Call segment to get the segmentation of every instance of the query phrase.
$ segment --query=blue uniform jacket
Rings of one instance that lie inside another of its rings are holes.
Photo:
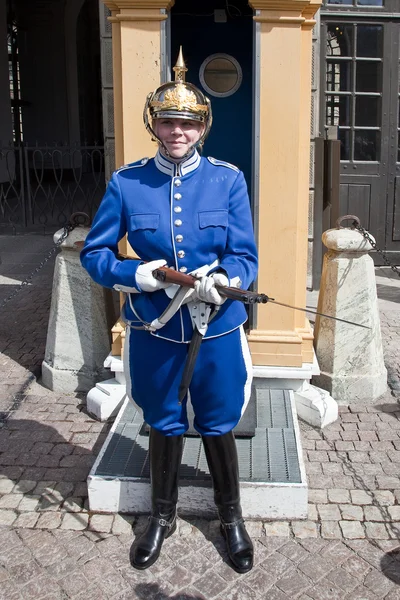
[[[188,273],[206,264],[212,264],[217,258],[220,262],[218,269],[223,269],[231,280],[239,277],[242,289],[247,289],[255,278],[257,271],[257,259],[248,194],[243,173],[233,165],[211,158],[203,158],[195,151],[193,155],[178,165],[167,159],[159,151],[154,159],[145,159],[121,168],[113,174],[81,253],[81,263],[96,282],[104,286],[128,293],[123,312],[124,319],[137,327],[160,316],[170,301],[163,289],[152,293],[141,293],[135,281],[136,270],[141,260],[118,260],[118,243],[126,233],[130,244],[142,261],[165,259],[169,267]],[[247,319],[245,308],[241,302],[227,300],[211,322],[206,334],[207,338],[222,335],[242,325]],[[188,309],[184,304],[164,327],[152,334],[176,342],[190,342],[193,328]]]

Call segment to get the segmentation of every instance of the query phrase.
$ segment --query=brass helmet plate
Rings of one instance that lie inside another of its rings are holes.
[[[162,144],[152,128],[150,121],[157,118],[178,118],[199,121],[205,124],[204,132],[195,146],[201,146],[204,142],[209,132],[212,122],[211,104],[207,96],[199,89],[194,85],[185,81],[186,66],[184,62],[181,48],[177,62],[174,68],[175,76],[175,81],[164,83],[147,96],[143,116],[145,125],[151,136],[161,145]]]

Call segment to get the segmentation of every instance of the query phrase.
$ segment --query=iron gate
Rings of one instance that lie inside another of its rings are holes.
[[[36,228],[64,226],[73,212],[84,212],[93,217],[105,192],[105,154],[103,146],[56,145],[52,146],[38,146],[18,145],[0,149],[0,226],[10,226],[14,229],[32,227]]]

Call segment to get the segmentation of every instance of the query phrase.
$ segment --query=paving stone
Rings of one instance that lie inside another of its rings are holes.
[[[340,528],[338,522],[334,521],[325,521],[321,523],[321,537],[328,539],[342,539],[342,533]]]
[[[89,530],[94,531],[104,532],[108,533],[111,532],[114,516],[112,515],[92,515],[90,519]]]
[[[343,590],[327,579],[323,579],[323,580],[314,585],[311,589],[307,590],[307,594],[314,600],[343,600]]]
[[[328,498],[329,502],[340,504],[350,503],[351,501],[350,494],[348,490],[344,489],[332,489],[327,491],[328,495]]]
[[[364,509],[365,520],[370,521],[381,522],[390,520],[389,507],[366,506]]]
[[[240,582],[239,584],[234,586],[230,591],[224,592],[224,597],[227,600],[241,600],[244,598],[251,600],[255,600],[257,593],[253,589],[248,586],[246,582]],[[181,599],[184,600],[184,596],[182,596]]]
[[[322,549],[321,554],[326,560],[334,566],[343,565],[348,559],[354,555],[352,551],[349,548],[347,544],[342,541],[332,542],[325,542],[326,546]]]
[[[391,491],[385,490],[377,490],[373,492],[374,504],[376,503],[382,506],[390,506],[394,504],[395,502],[395,496]]]
[[[350,556],[342,565],[343,569],[358,580],[363,580],[367,572],[369,572],[371,568],[369,564],[365,561],[357,556]]]
[[[133,535],[132,529],[132,525],[136,518],[132,517],[123,516],[116,514],[114,518],[112,529],[112,533],[115,535],[126,534]]]
[[[66,513],[62,520],[61,527],[62,529],[83,530],[87,528],[89,521],[89,515],[82,513]]]
[[[318,514],[316,506],[313,504],[308,504],[308,520],[311,521],[317,521],[318,519]]]
[[[296,538],[304,538],[317,537],[318,533],[317,524],[312,521],[292,521],[292,527],[293,533]]]
[[[305,592],[307,590],[311,587],[311,583],[309,579],[303,575],[300,571],[296,570],[287,575],[279,579],[276,583],[276,587],[285,593],[289,598],[293,598],[301,593]]]
[[[308,557],[309,555],[308,551],[300,544],[292,540],[290,540],[279,549],[279,553],[282,554],[296,564]]]
[[[348,539],[352,539],[365,538],[365,532],[360,522],[356,521],[340,521],[339,524],[341,528],[342,532],[344,538]]]
[[[362,506],[348,505],[344,505],[340,504],[339,507],[341,514],[342,520],[349,520],[362,521],[364,518],[364,511]],[[367,508],[369,507],[364,507]]]
[[[9,494],[13,490],[15,483],[11,480],[7,478],[0,478],[0,494]]]
[[[18,586],[22,586],[24,585],[33,579],[45,573],[44,569],[38,565],[36,561],[31,560],[22,564],[15,565],[11,565],[8,570],[10,575],[14,579]]]
[[[211,573],[207,573],[202,577],[198,579],[193,583],[193,587],[201,592],[207,599],[210,598],[210,600],[226,590],[226,581],[216,573],[213,570]],[[172,575],[168,574],[168,580],[171,581],[171,576],[177,582],[179,590],[190,583],[191,578],[187,570],[182,569],[182,573],[172,570]],[[231,595],[232,600],[236,597]],[[186,579],[189,582],[185,583]]]
[[[390,591],[393,586],[393,584],[386,576],[375,569],[374,569],[366,575],[364,582],[364,586],[373,592],[379,598],[384,598],[386,594]]]
[[[40,499],[40,496],[36,495],[32,496],[24,496],[20,503],[18,507],[19,511],[33,511],[38,507]]]
[[[33,512],[22,512],[24,513],[20,513],[13,525],[17,528],[33,528],[38,520],[39,516],[41,516],[37,513]]]
[[[349,593],[359,585],[359,579],[351,574],[342,567],[338,567],[330,571],[327,576],[328,580],[343,590],[343,592]]]
[[[324,577],[331,570],[334,565],[323,557],[319,556],[317,561],[315,556],[309,555],[306,559],[298,564],[298,569],[305,575],[314,583],[318,581]]]
[[[19,600],[23,599],[19,589],[17,587],[16,583],[10,580],[5,580],[0,587],[0,600]]]
[[[268,557],[261,565],[267,573],[273,583],[284,575],[286,576],[288,573],[295,569],[295,564],[290,560],[278,552],[276,552]]]
[[[321,520],[336,521],[340,520],[340,512],[337,504],[322,504],[317,506],[319,515]]]
[[[25,480],[19,480],[15,486],[13,491],[18,493],[25,494],[30,492],[34,490],[37,485],[37,481]]]
[[[264,528],[266,536],[276,536],[280,537],[285,536],[289,536],[290,533],[289,524],[290,523],[278,521],[272,522],[264,522]]]
[[[7,526],[11,526],[15,521],[17,517],[17,513],[15,511],[11,510],[0,510],[0,527]]]
[[[400,521],[400,506],[388,506],[387,510],[388,510],[391,520],[396,521]]]
[[[385,524],[373,522],[365,521],[364,524],[366,535],[368,539],[377,539],[381,540],[386,539],[389,537]]]
[[[45,513],[40,516],[35,526],[38,529],[47,529],[49,530],[56,529],[60,526],[62,518],[62,513],[56,512],[48,512],[50,513]]]
[[[328,501],[328,495],[326,490],[318,489],[309,489],[308,498],[309,502],[311,503],[320,504],[327,503]]]
[[[371,542],[368,540],[359,539],[355,540],[349,540],[345,543],[351,548],[365,561],[370,564],[373,568],[379,569],[381,565],[382,558],[384,554],[377,544]]]
[[[343,475],[343,464],[340,462],[332,462],[328,463],[322,463],[322,470],[324,474],[324,475],[333,476],[338,476]]]
[[[371,493],[363,490],[361,490],[355,489],[357,490],[350,490],[351,500],[353,504],[360,505],[365,505],[372,504],[373,501],[373,497]]]
[[[51,594],[56,594],[61,592],[61,589],[53,578],[46,574],[32,580],[23,587],[21,591],[24,600],[36,600],[39,598],[46,598]]]
[[[0,500],[0,509],[17,509],[17,508],[24,496],[21,494],[11,493],[13,494],[7,494],[1,497]]]
[[[252,571],[246,578],[246,583],[256,594],[256,596],[264,597],[273,584],[269,576],[262,567],[255,567]]]
[[[63,502],[62,506],[62,510],[64,510],[67,512],[81,512],[83,508],[83,498],[73,497],[69,497]]]
[[[118,573],[114,570],[110,570],[104,574],[96,583],[106,596],[108,598],[118,594],[128,589],[131,594],[131,592],[125,579]]]

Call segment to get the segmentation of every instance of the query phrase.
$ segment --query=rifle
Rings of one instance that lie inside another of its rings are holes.
[[[371,327],[322,313],[311,309],[298,307],[277,301],[264,293],[254,292],[237,288],[216,285],[219,294],[227,298],[240,301],[246,304],[256,304],[260,303],[265,304],[269,302],[278,305],[300,311],[317,315],[338,321],[367,329]],[[172,283],[191,288],[195,287],[196,278],[191,275],[184,274],[167,267],[162,267],[153,271],[153,276],[158,280],[167,283]]]

